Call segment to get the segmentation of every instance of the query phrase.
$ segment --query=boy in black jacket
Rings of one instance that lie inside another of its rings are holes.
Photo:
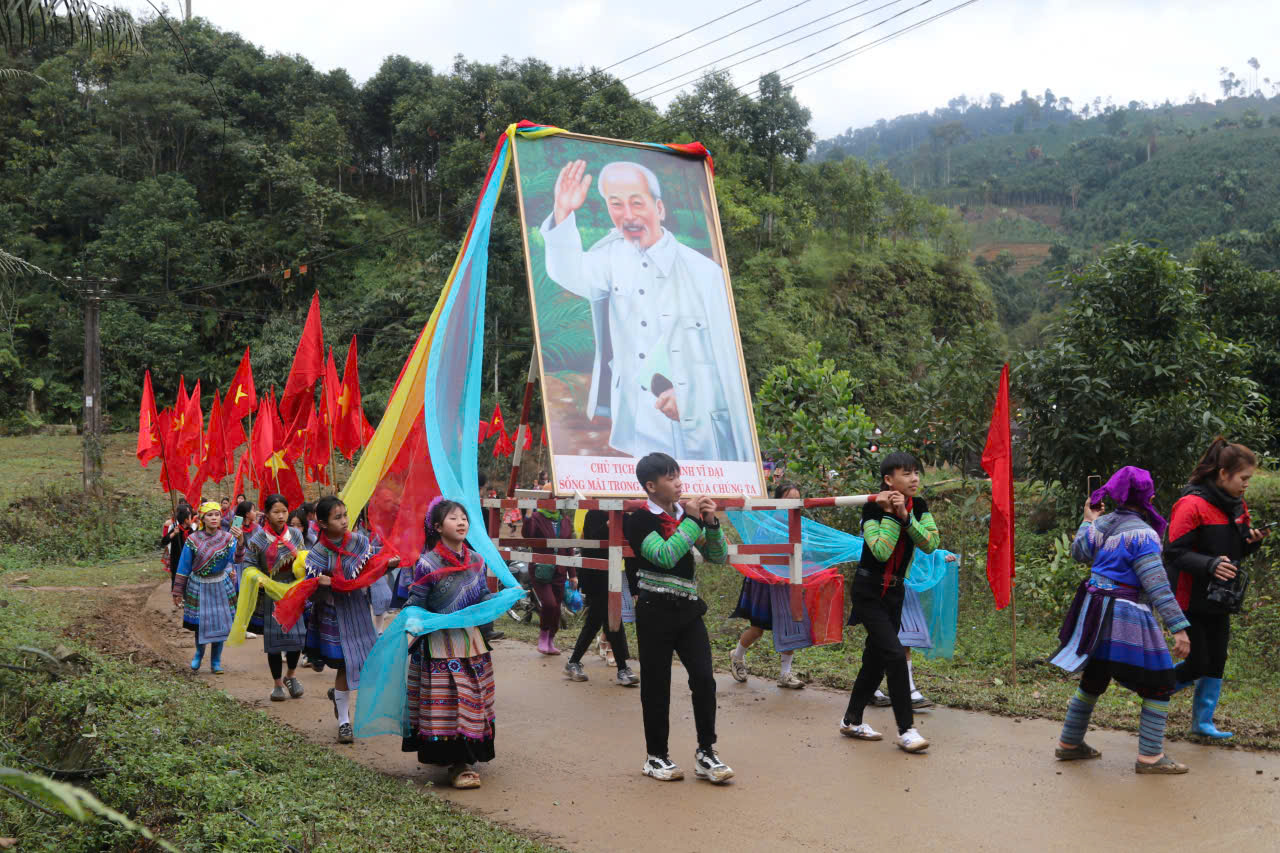
[[[624,517],[623,534],[635,555],[627,568],[631,588],[639,591],[635,614],[639,661],[642,669],[641,702],[648,756],[642,770],[645,775],[664,781],[683,779],[683,772],[668,756],[670,689],[672,654],[678,654],[689,676],[698,746],[695,755],[695,775],[719,785],[735,775],[715,754],[716,689],[709,638],[703,619],[708,606],[698,597],[692,548],[696,546],[710,562],[725,563],[728,556],[712,498],[703,496],[680,502],[682,487],[678,462],[667,454],[653,453],[637,462],[636,475],[648,497],[648,507]]]
[[[917,497],[920,477],[918,461],[909,453],[897,452],[889,454],[881,463],[882,490],[874,501],[864,505],[862,516],[863,552],[849,592],[852,603],[849,624],[862,623],[868,633],[861,668],[853,686],[847,710],[839,728],[842,734],[856,739],[880,740],[883,736],[863,721],[863,712],[882,678],[886,677],[899,735],[894,743],[907,752],[916,753],[927,749],[930,743],[915,730],[905,649],[898,640],[904,596],[903,582],[917,547],[925,553],[933,553],[940,541],[938,530],[923,498]]]

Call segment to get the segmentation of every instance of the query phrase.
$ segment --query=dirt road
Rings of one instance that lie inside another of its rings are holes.
[[[1082,844],[1102,849],[1274,851],[1280,844],[1280,756],[1177,743],[1170,752],[1193,767],[1190,775],[1172,778],[1140,777],[1131,772],[1137,736],[1113,731],[1093,731],[1088,740],[1105,754],[1100,761],[1060,764],[1051,757],[1059,725],[1043,720],[1020,721],[942,708],[919,716],[918,726],[935,744],[926,755],[908,756],[889,743],[854,743],[836,732],[847,697],[818,688],[790,693],[753,677],[745,686],[720,676],[719,748],[738,776],[720,789],[692,778],[693,728],[686,685],[678,667],[673,697],[672,755],[689,773],[685,782],[660,783],[639,774],[644,755],[638,690],[616,687],[598,658],[588,658],[589,683],[567,683],[559,673],[563,658],[547,659],[526,644],[502,640],[494,654],[498,691],[498,758],[481,769],[485,787],[475,792],[439,788],[443,795],[498,822],[578,851],[763,851],[928,850],[1077,850]],[[301,672],[308,695],[285,703],[269,703],[270,679],[259,639],[224,653],[225,675],[193,675],[367,765],[401,777],[440,782],[442,775],[400,752],[397,738],[375,738],[339,747],[330,703],[324,698],[332,673]],[[133,641],[177,665],[190,659],[192,640],[172,610],[166,582],[131,612]],[[882,732],[893,729],[889,709],[870,709],[866,719]]]

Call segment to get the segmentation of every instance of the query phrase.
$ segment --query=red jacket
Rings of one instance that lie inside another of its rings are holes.
[[[1259,543],[1247,544],[1251,521],[1247,505],[1243,500],[1235,500],[1212,485],[1192,485],[1187,488],[1172,509],[1164,557],[1167,571],[1178,602],[1185,612],[1218,612],[1206,608],[1205,592],[1214,569],[1224,556],[1235,564],[1258,549]]]

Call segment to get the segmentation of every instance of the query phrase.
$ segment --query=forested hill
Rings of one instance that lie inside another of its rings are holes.
[[[852,156],[885,165],[900,182],[937,202],[969,209],[990,206],[1026,209],[1027,216],[1050,227],[1026,238],[1088,250],[1110,241],[1129,239],[1158,242],[1185,254],[1197,241],[1214,236],[1245,250],[1254,262],[1280,266],[1280,176],[1274,166],[1280,147],[1280,88],[1263,78],[1246,98],[1243,78],[1225,70],[1221,84],[1225,98],[1212,104],[1195,98],[1184,104],[1103,103],[1101,99],[1079,104],[1051,92],[1007,101],[996,93],[984,99],[957,98],[931,113],[902,116],[816,143],[817,160],[838,160]]]
[[[661,113],[602,72],[555,68],[534,58],[488,65],[460,57],[445,69],[393,55],[361,86],[342,69],[320,74],[302,55],[272,55],[199,19],[174,27],[153,19],[141,25],[145,51],[117,53],[81,44],[10,51],[0,64],[0,304],[0,428],[22,429],[80,418],[83,335],[79,296],[63,277],[114,278],[102,307],[103,392],[115,429],[135,424],[144,368],[151,367],[161,405],[172,399],[180,373],[226,389],[245,345],[252,345],[258,388],[283,385],[312,292],[321,293],[326,337],[341,358],[351,334],[358,335],[367,406],[375,420],[452,264],[495,143],[508,124],[526,118],[602,136],[661,141],[702,140],[714,152],[718,197],[743,342],[753,383],[779,363],[821,346],[822,354],[855,371],[872,414],[893,408],[925,361],[929,335],[987,342],[996,329],[992,293],[970,261],[962,230],[951,213],[908,192],[886,173],[857,160],[812,163],[809,113],[774,76],[762,79],[760,100],[741,98],[728,76],[708,76]],[[533,343],[515,192],[506,192],[495,219],[490,250],[485,376],[494,379],[484,404],[517,405]],[[9,275],[19,257],[51,274]],[[577,340],[578,353],[589,367],[591,352]],[[998,370],[1001,354],[987,351],[991,369]]]

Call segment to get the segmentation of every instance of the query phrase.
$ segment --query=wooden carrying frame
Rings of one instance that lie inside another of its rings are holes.
[[[574,549],[608,549],[607,559],[561,554],[537,554],[537,562],[588,570],[608,572],[608,623],[610,630],[618,630],[621,624],[623,559],[636,556],[622,537],[623,514],[646,509],[647,501],[639,499],[604,499],[541,497],[545,492],[509,490],[507,497],[481,500],[487,516],[488,533],[505,561],[535,561],[534,548]],[[771,565],[788,565],[791,618],[799,622],[803,617],[803,574],[801,531],[801,509],[860,506],[874,499],[874,494],[803,499],[755,500],[741,498],[717,499],[717,512],[729,509],[758,510],[785,510],[788,514],[788,541],[784,543],[755,545],[740,544],[727,546],[731,562]],[[502,537],[501,514],[512,508],[524,510],[602,510],[609,514],[609,538],[605,540]]]

